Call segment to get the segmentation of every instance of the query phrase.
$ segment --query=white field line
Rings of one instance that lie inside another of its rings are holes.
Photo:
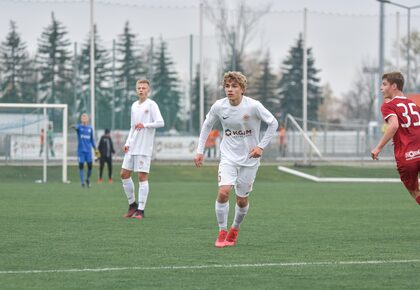
[[[374,183],[394,183],[401,182],[401,180],[397,178],[356,178],[334,177],[318,177],[308,174],[289,168],[281,166],[278,166],[278,170],[281,171],[300,177],[316,182],[356,182],[361,183],[359,182]]]
[[[0,271],[0,275],[11,274],[34,274],[57,273],[93,272],[129,271],[142,270],[149,270],[153,271],[164,270],[198,270],[203,269],[226,268],[256,268],[260,267],[264,268],[273,267],[293,267],[316,266],[326,266],[349,265],[369,265],[392,264],[407,264],[420,263],[420,259],[413,259],[411,260],[381,260],[359,261],[337,261],[315,262],[295,262],[273,263],[245,264],[226,264],[204,265],[175,266],[133,267],[119,267],[97,268],[63,269],[29,270]]]

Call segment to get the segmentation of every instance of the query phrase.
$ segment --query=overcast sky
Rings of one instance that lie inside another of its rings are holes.
[[[271,3],[271,12],[261,18],[257,28],[257,34],[246,50],[250,52],[257,50],[269,51],[272,57],[272,69],[278,71],[290,47],[294,44],[303,26],[302,10],[305,6],[308,10],[308,46],[312,48],[316,67],[321,70],[320,75],[322,84],[329,83],[337,96],[341,96],[350,89],[355,78],[363,63],[373,66],[377,66],[379,46],[379,3],[375,0],[266,0],[248,0],[247,3],[255,9]],[[98,26],[99,35],[106,46],[110,47],[113,39],[122,33],[125,21],[129,21],[131,26],[143,44],[148,44],[151,37],[157,39],[161,37],[168,42],[169,50],[177,66],[181,78],[188,78],[189,45],[188,40],[190,34],[194,35],[194,60],[198,62],[198,49],[199,17],[198,8],[200,0],[113,0],[101,1],[97,0],[95,6],[95,21]],[[24,0],[0,0],[0,40],[4,41],[10,27],[9,22],[13,19],[17,24],[18,30],[32,54],[36,51],[37,41],[45,27],[50,24],[52,10],[57,20],[62,22],[69,32],[69,39],[79,44],[87,39],[89,28],[89,1],[83,0],[66,1]],[[386,58],[392,63],[396,64],[397,58],[393,44],[398,36],[396,11],[400,11],[399,31],[401,38],[407,34],[407,10],[386,4]],[[213,75],[219,59],[215,27],[205,18],[204,27],[204,51],[206,66]],[[420,9],[412,11],[412,30],[420,28]],[[420,0],[397,0],[398,3],[410,6],[420,5]],[[235,1],[231,0],[232,14],[234,14]],[[400,62],[404,65],[402,54]]]

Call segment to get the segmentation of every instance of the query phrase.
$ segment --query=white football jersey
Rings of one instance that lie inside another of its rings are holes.
[[[232,106],[229,102],[228,98],[221,99],[215,102],[207,115],[201,131],[197,152],[203,154],[205,142],[211,129],[218,119],[223,127],[222,140],[220,145],[221,159],[240,166],[254,166],[259,164],[260,158],[249,158],[249,154],[252,149],[257,146],[263,149],[267,146],[270,140],[275,134],[278,124],[275,118],[260,102],[248,97],[243,96],[240,104],[236,106]],[[261,121],[267,123],[268,127],[266,133],[260,141],[260,131]]]
[[[144,102],[137,101],[132,104],[131,111],[131,125],[130,132],[128,136],[126,141],[125,146],[130,146],[127,154],[134,155],[139,155],[152,156],[154,141],[154,139],[156,128],[163,127],[164,125],[164,121],[158,106],[156,102],[147,98]],[[136,124],[140,124],[139,123],[143,124],[145,128],[138,130],[135,129]]]

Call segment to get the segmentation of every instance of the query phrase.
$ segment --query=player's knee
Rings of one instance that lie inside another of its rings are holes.
[[[223,203],[228,201],[229,199],[229,195],[230,189],[224,188],[219,188],[217,199],[218,201]]]
[[[92,163],[90,162],[91,163],[87,163],[88,169],[91,170],[92,170]]]
[[[247,206],[248,204],[248,198],[246,197],[241,197],[237,195],[236,198],[237,205],[241,208],[243,208]]]
[[[146,173],[139,173],[138,177],[140,182],[143,182],[148,181],[148,174]]]
[[[84,167],[84,164],[83,163],[79,163],[79,168],[81,171]]]
[[[120,172],[120,177],[121,179],[125,179],[129,178],[131,174],[126,170],[122,169]]]

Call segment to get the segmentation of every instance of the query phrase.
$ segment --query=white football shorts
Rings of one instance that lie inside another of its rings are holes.
[[[141,155],[137,155],[125,154],[122,166],[122,168],[128,170],[136,172],[142,172],[149,173],[150,170],[151,158],[150,156]]]
[[[233,165],[229,163],[221,161],[219,165],[218,176],[218,186],[226,185],[230,185],[234,186],[236,195],[240,197],[248,197],[250,192],[252,191],[253,185],[258,169],[259,165],[250,167],[241,166],[237,165]]]

